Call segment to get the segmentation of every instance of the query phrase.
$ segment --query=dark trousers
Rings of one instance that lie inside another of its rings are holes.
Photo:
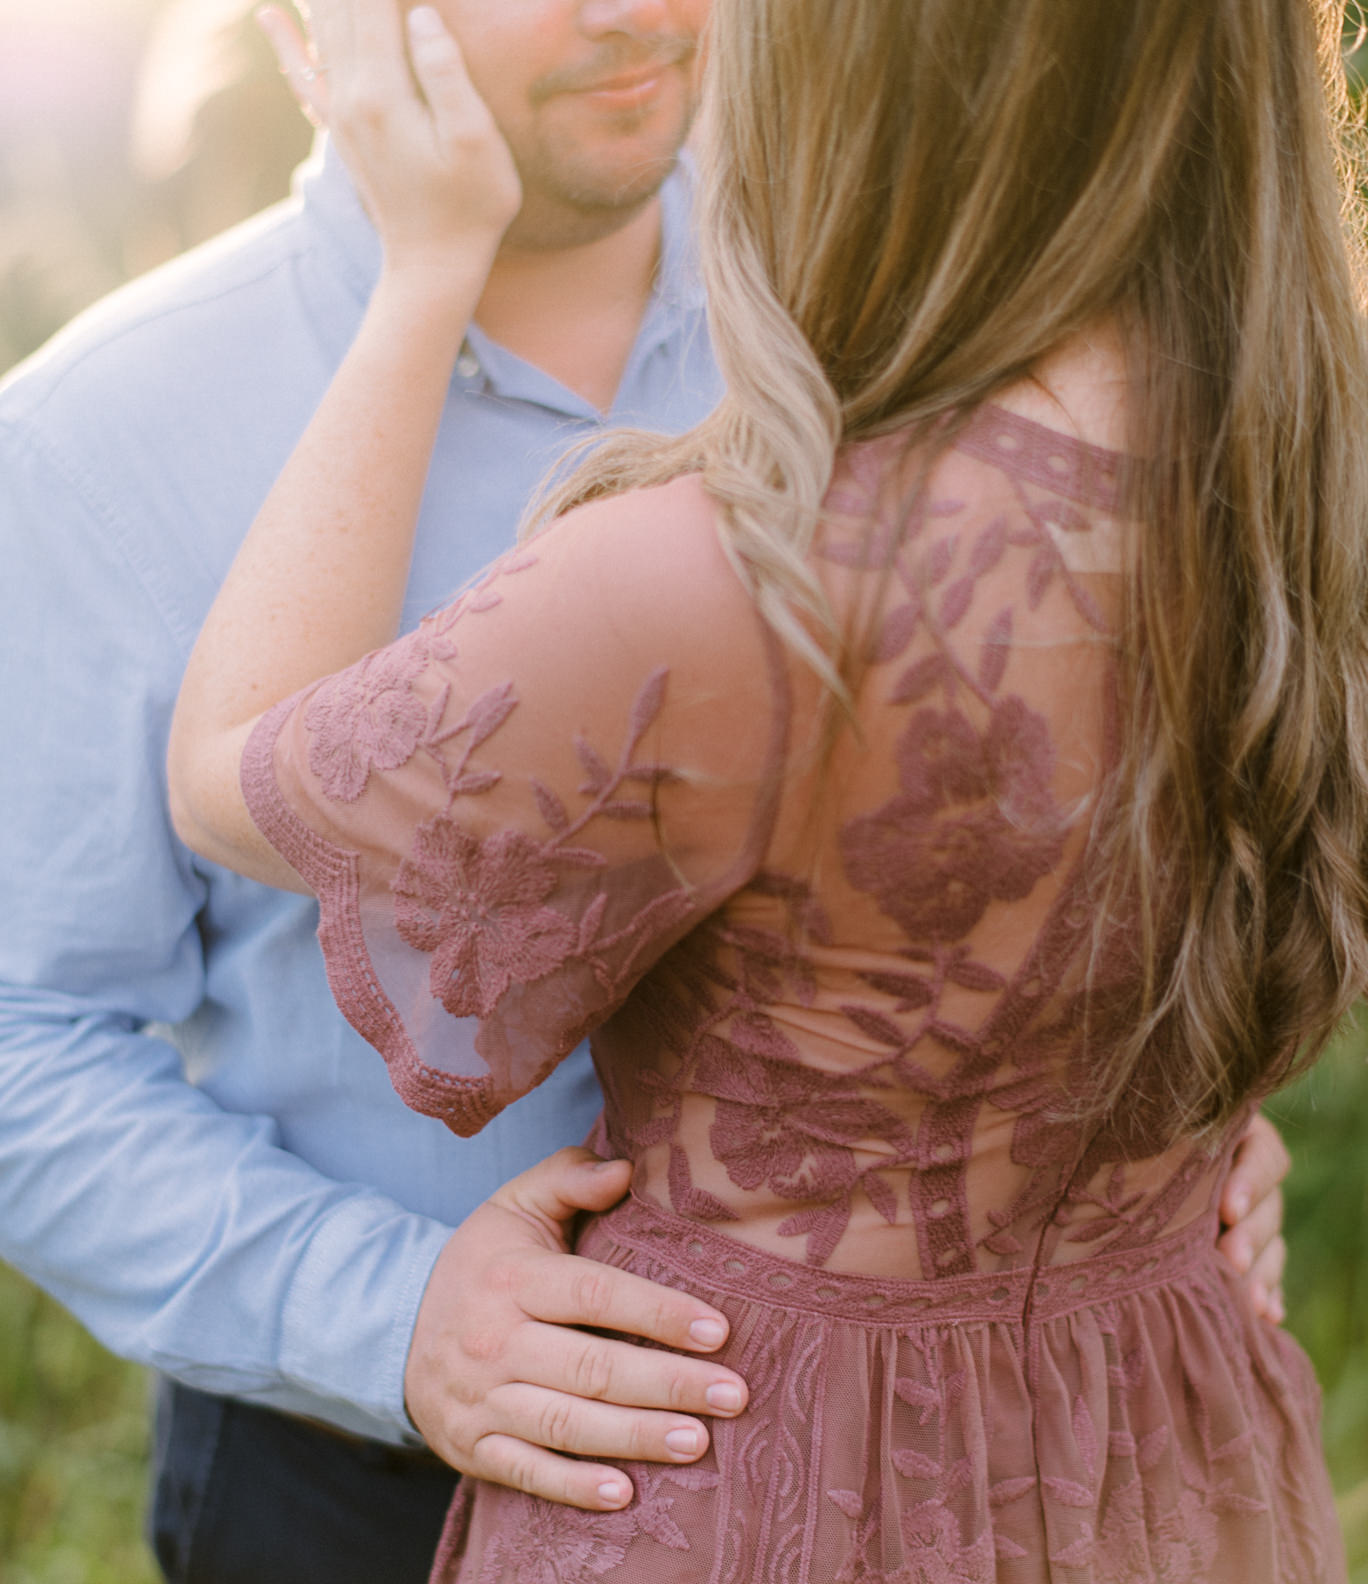
[[[298,1419],[162,1381],[158,1398],[149,1538],[168,1584],[426,1584],[446,1511],[458,1476],[430,1454],[407,1452],[335,1434]]]

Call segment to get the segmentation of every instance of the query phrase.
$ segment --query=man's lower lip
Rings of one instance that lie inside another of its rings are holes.
[[[664,80],[665,72],[664,68],[650,76],[621,86],[613,85],[581,90],[581,96],[591,102],[610,108],[634,108],[642,104],[656,93]]]

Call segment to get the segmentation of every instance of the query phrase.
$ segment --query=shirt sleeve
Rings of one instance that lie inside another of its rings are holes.
[[[243,760],[243,791],[262,832],[318,894],[330,985],[346,1017],[384,1056],[402,1098],[467,1135],[546,1077],[666,950],[757,872],[776,814],[790,710],[788,663],[723,552],[702,486],[691,478],[580,510],[507,558],[413,634],[278,706],[258,724]],[[474,1046],[448,1038],[452,1018],[480,1019]]]
[[[328,1419],[362,1433],[397,1441],[412,1434],[403,1406],[403,1370],[418,1304],[449,1229],[368,1187],[333,1182],[283,1147],[273,1118],[225,1111],[187,1079],[179,1053],[157,1029],[190,1017],[205,1001],[205,958],[198,917],[214,887],[241,895],[245,881],[196,867],[169,830],[161,761],[185,649],[167,629],[153,579],[124,542],[133,532],[108,494],[90,494],[59,451],[6,424],[0,427],[0,618],[7,684],[0,694],[0,862],[5,904],[0,910],[0,1255],[55,1295],[112,1350],[197,1386]]]

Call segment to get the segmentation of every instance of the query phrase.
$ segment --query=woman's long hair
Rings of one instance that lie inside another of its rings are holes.
[[[768,617],[839,692],[843,645],[808,559],[838,445],[897,428],[926,434],[1027,375],[1044,356],[1099,319],[1121,327],[1131,364],[1131,451],[1155,464],[1135,473],[1136,539],[1120,646],[1122,761],[1096,838],[1106,882],[1098,913],[1133,930],[1142,986],[1124,1037],[1100,1055],[1099,1108],[1113,1110],[1160,1051],[1169,1129],[1215,1127],[1318,1051],[1368,978],[1368,385],[1356,266],[1360,240],[1351,153],[1340,44],[1342,7],[1320,0],[811,0],[716,0],[710,39],[702,224],[713,334],[728,393],[711,419],[677,441],[625,434],[602,446],[550,500],[550,515],[593,497],[699,470],[718,505],[726,543]]]

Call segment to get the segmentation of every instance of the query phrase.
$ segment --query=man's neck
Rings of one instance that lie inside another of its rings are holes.
[[[617,231],[578,246],[540,250],[509,243],[500,249],[476,313],[476,323],[490,337],[607,413],[612,406],[652,293],[661,254],[661,201],[656,197]]]

